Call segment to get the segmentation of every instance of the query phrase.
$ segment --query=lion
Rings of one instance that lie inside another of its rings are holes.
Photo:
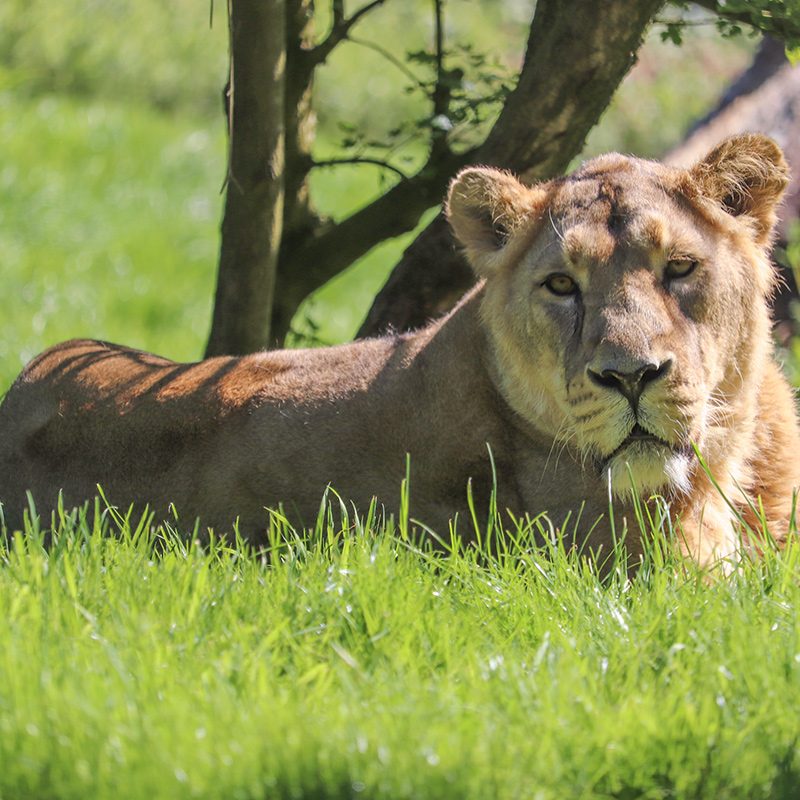
[[[14,383],[0,408],[0,495],[8,528],[20,528],[29,492],[40,514],[89,501],[101,485],[113,503],[146,506],[165,518],[171,509],[216,531],[238,530],[257,541],[267,527],[268,509],[279,507],[297,525],[313,524],[325,487],[333,486],[344,502],[365,510],[375,497],[389,513],[397,510],[408,457],[413,518],[443,536],[454,523],[458,534],[469,539],[468,497],[486,509],[491,492],[505,521],[545,512],[568,544],[609,549],[613,541],[608,499],[613,499],[616,526],[631,524],[637,501],[661,496],[675,518],[682,551],[702,564],[738,557],[746,528],[766,521],[772,538],[782,542],[789,533],[794,489],[800,482],[800,432],[793,394],[772,353],[769,301],[776,279],[768,255],[777,205],[787,182],[787,165],[776,143],[753,133],[725,140],[689,169],[612,153],[590,160],[570,175],[528,186],[507,172],[483,166],[464,169],[452,181],[446,205],[448,220],[479,280],[451,313],[414,332],[319,349],[275,351],[182,364],[121,346],[86,339],[57,345],[35,358]]]

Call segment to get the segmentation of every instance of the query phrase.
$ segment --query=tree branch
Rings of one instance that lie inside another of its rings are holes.
[[[443,1],[444,0],[433,0],[434,5],[435,39],[435,66],[436,74],[435,83],[432,95],[433,119],[447,117],[450,103],[450,89],[445,82],[444,56]],[[434,125],[431,132],[431,152],[434,157],[447,149],[447,135],[448,131],[445,125],[438,126]]]
[[[351,44],[355,44],[372,50],[380,55],[397,68],[411,81],[419,88],[427,92],[427,88],[422,80],[417,77],[401,60],[394,56],[391,52],[374,42],[367,40],[350,36],[348,40]]]
[[[313,228],[319,222],[311,204],[307,184],[307,175],[311,168],[311,149],[315,134],[315,116],[312,110],[313,69],[309,68],[306,59],[307,50],[313,37],[313,0],[286,0],[286,93],[284,107],[284,126],[286,132],[284,230],[284,236],[291,232]]]
[[[287,242],[286,256],[278,273],[275,296],[281,300],[273,320],[273,335],[279,342],[288,331],[294,311],[308,294],[341,272],[383,241],[410,231],[416,226],[423,211],[440,201],[451,175],[474,157],[474,151],[461,154],[448,153],[445,160],[435,168],[421,170],[417,174],[398,183],[382,196],[341,222],[320,227],[299,241]]]
[[[297,276],[299,271],[316,288],[349,266],[380,242],[414,229],[422,211],[439,202],[453,172],[469,162],[474,155],[474,151],[460,154],[451,154],[435,168],[427,166],[413,176],[398,183],[382,196],[341,222],[327,225],[320,229],[302,246],[294,250],[290,261],[285,264],[284,274]]]
[[[453,170],[465,164],[469,154],[454,156],[447,143],[447,131],[432,128],[431,145],[426,164],[411,178],[386,160],[364,156],[330,159],[310,164],[310,167],[346,164],[371,164],[394,172],[402,180],[382,197],[341,223],[322,224],[294,235],[288,231],[282,245],[277,281],[273,336],[279,340],[289,332],[292,315],[304,297],[339,273],[382,241],[412,230],[424,210],[439,201]],[[408,67],[379,44],[348,36],[348,41],[372,49],[392,63],[408,78],[426,93],[433,105],[433,117],[446,114],[449,108],[450,92],[444,67],[444,37],[443,0],[434,0],[435,27],[436,76],[433,92]],[[341,6],[334,10],[340,33],[356,22],[358,17],[378,5],[377,1],[366,5],[345,21]],[[332,32],[325,41],[331,40]]]
[[[678,24],[683,28],[696,27],[705,27],[716,24],[716,19],[712,17],[696,20],[680,20],[665,18],[654,18],[653,23],[657,25],[662,25],[664,26]]]
[[[715,15],[736,22],[751,25],[753,24],[749,15],[741,13],[736,13],[727,11],[719,6],[716,0],[694,0],[695,4],[711,12]]]
[[[327,167],[343,165],[371,164],[386,169],[394,173],[404,180],[408,180],[408,176],[398,168],[388,162],[375,158],[353,156],[348,158],[335,158],[312,162],[312,168],[323,167]]]
[[[435,32],[436,85],[434,92],[433,102],[434,106],[434,114],[445,113],[447,109],[447,105],[446,88],[443,80],[444,72],[443,68],[444,52],[443,9],[443,0],[434,0]]]
[[[344,9],[344,0],[332,0],[332,17],[333,23],[332,27],[336,28],[342,24],[345,18]]]
[[[413,229],[424,211],[440,203],[450,179],[458,169],[470,163],[489,163],[515,171],[532,180],[558,175],[581,149],[586,135],[606,107],[619,82],[631,66],[647,25],[664,0],[617,0],[598,18],[596,0],[538,0],[521,75],[484,145],[463,153],[433,153],[419,173],[395,185],[387,193],[345,220],[284,239],[276,290],[281,306],[275,310],[274,335],[278,338],[288,330],[293,312],[305,296],[355,262],[380,242]],[[359,335],[371,335],[391,326],[402,329],[424,323],[430,316],[446,309],[474,281],[441,216],[411,246],[376,301]]]
[[[347,37],[351,29],[362,17],[383,4],[386,0],[373,0],[356,11],[348,18],[344,17],[343,3],[334,1],[333,8],[333,24],[331,30],[325,39],[307,52],[310,63],[316,66],[324,62],[336,46]]]

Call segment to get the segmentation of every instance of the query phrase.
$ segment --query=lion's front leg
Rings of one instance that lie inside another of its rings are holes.
[[[706,497],[702,501],[683,511],[676,520],[676,527],[681,553],[689,557],[702,567],[723,566],[726,572],[740,559],[742,547],[741,523],[734,512],[721,497]]]

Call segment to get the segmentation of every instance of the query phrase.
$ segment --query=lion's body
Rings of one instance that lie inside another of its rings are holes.
[[[542,471],[549,445],[542,441],[531,452],[522,425],[497,393],[485,369],[485,345],[477,321],[478,291],[445,320],[415,334],[365,341],[333,348],[269,352],[239,358],[223,357],[192,364],[179,364],[141,352],[96,341],[71,341],[48,350],[30,364],[0,408],[0,430],[13,432],[0,441],[0,490],[9,524],[19,527],[29,490],[40,512],[54,508],[61,489],[67,508],[96,495],[98,483],[112,502],[148,505],[163,517],[172,503],[185,521],[199,516],[204,524],[226,532],[237,517],[243,533],[257,536],[269,522],[265,507],[282,506],[292,522],[313,525],[325,487],[330,483],[342,498],[365,510],[374,496],[389,509],[398,509],[401,483],[406,474],[406,452],[410,455],[413,516],[445,534],[448,522],[457,512],[462,520],[457,529],[469,536],[467,486],[469,481],[479,507],[484,510],[493,481],[490,450],[497,470],[501,506],[520,515],[540,497],[555,498],[567,480],[574,491],[545,509],[561,520],[591,494],[591,486],[571,475],[575,466],[566,458]],[[603,513],[606,495],[601,492],[595,517]]]
[[[499,508],[516,516],[546,512],[557,527],[571,514],[568,532],[590,533],[590,546],[610,545],[610,527],[604,519],[611,490],[620,516],[627,514],[632,485],[642,498],[661,493],[681,519],[685,551],[704,562],[736,553],[738,516],[757,524],[750,504],[761,502],[773,537],[784,538],[791,514],[792,491],[800,482],[798,426],[793,394],[772,357],[768,300],[775,278],[765,254],[787,171],[779,150],[764,137],[744,137],[726,142],[690,171],[613,155],[594,160],[570,177],[528,188],[497,170],[468,169],[453,183],[448,206],[451,223],[478,275],[485,279],[450,315],[415,333],[311,351],[284,351],[180,365],[150,355],[96,342],[70,342],[45,352],[25,369],[0,408],[0,495],[8,522],[17,527],[30,490],[41,512],[53,508],[61,490],[67,506],[91,498],[100,483],[115,504],[147,503],[161,516],[173,502],[180,515],[226,531],[237,517],[242,531],[255,536],[266,527],[266,507],[282,504],[290,520],[311,524],[326,484],[364,510],[374,495],[391,511],[398,508],[400,485],[410,453],[412,515],[444,535],[456,512],[467,534],[467,484],[484,506],[496,472]],[[713,486],[694,453],[699,449],[726,498]]]

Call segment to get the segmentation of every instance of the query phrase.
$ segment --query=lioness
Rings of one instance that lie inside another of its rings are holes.
[[[485,500],[496,470],[498,507],[519,516],[546,511],[556,526],[582,509],[578,533],[590,530],[590,546],[609,545],[608,490],[616,494],[617,526],[630,509],[631,480],[642,497],[661,493],[681,519],[684,551],[704,563],[734,555],[739,545],[738,514],[756,524],[750,503],[761,503],[773,537],[786,537],[794,488],[800,481],[800,438],[792,391],[772,356],[768,299],[776,279],[766,254],[788,170],[779,148],[765,136],[747,135],[726,140],[689,170],[613,154],[590,160],[570,176],[527,187],[507,173],[487,168],[466,168],[452,182],[446,207],[451,225],[481,281],[449,315],[418,331],[324,349],[269,352],[184,364],[98,341],[70,341],[47,350],[26,366],[0,407],[0,493],[8,526],[17,528],[30,489],[40,512],[52,510],[62,490],[67,505],[83,503],[102,485],[113,502],[147,504],[163,516],[172,502],[183,516],[226,531],[237,517],[243,532],[254,537],[266,527],[266,508],[281,504],[296,523],[313,522],[326,484],[363,509],[374,496],[394,510],[410,453],[412,514],[441,533],[456,513],[466,517],[467,483]],[[727,499],[716,490],[698,461],[693,445],[699,449]]]

